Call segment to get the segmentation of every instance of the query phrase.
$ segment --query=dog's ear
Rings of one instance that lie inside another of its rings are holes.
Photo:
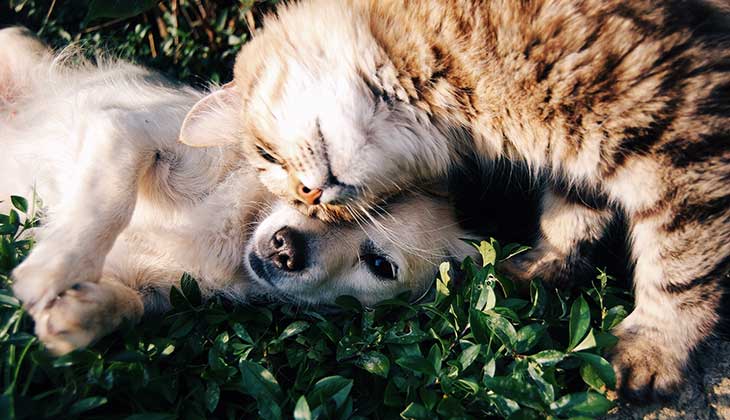
[[[238,110],[241,105],[240,97],[233,83],[225,84],[221,89],[212,92],[196,103],[187,115],[182,125],[179,137],[180,142],[193,147],[204,147],[217,146],[235,142],[238,124]]]

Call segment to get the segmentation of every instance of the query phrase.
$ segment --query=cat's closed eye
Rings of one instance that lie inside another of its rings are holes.
[[[278,159],[263,147],[257,144],[256,149],[257,151],[260,156],[267,161],[274,164],[281,164],[280,160]]]

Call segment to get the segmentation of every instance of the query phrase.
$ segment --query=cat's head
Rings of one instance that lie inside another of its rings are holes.
[[[188,116],[180,138],[184,143],[195,146],[219,145],[222,139],[239,143],[266,187],[305,213],[326,220],[355,218],[354,214],[372,210],[392,195],[423,186],[424,180],[434,179],[446,173],[450,152],[437,137],[439,133],[426,113],[413,105],[397,76],[395,68],[369,31],[369,23],[339,1],[326,0],[286,6],[280,9],[277,19],[264,22],[265,29],[244,47],[236,61],[234,83],[202,100]],[[220,130],[230,130],[231,135],[221,137]]]

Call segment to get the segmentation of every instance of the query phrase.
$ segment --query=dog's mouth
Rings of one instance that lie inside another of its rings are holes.
[[[267,272],[263,261],[254,251],[250,251],[248,255],[248,265],[253,273],[255,280],[267,286],[276,288],[276,285],[270,280],[270,276]]]

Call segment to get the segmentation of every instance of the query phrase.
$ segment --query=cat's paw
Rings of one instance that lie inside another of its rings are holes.
[[[82,282],[95,282],[100,278],[103,261],[103,256],[99,257],[95,255],[71,252],[65,249],[61,244],[54,246],[48,243],[41,243],[31,253],[12,273],[13,285],[13,291],[16,297],[20,299],[29,313],[33,314],[47,307],[63,292]]]
[[[674,397],[684,381],[686,374],[687,352],[678,351],[672,347],[674,343],[667,343],[660,339],[657,334],[646,333],[618,326],[613,332],[619,339],[618,343],[609,356],[615,371],[617,380],[617,391],[621,397],[634,402],[645,403],[670,400]]]
[[[529,281],[535,278],[540,278],[546,283],[554,287],[561,287],[570,285],[570,268],[567,262],[567,256],[550,250],[543,250],[537,248],[521,254],[517,255],[501,263],[499,267],[500,272],[521,284],[529,284]]]
[[[130,289],[126,289],[103,282],[99,283],[82,282],[75,285],[54,299],[48,307],[38,312],[34,316],[36,324],[36,334],[50,352],[56,355],[62,355],[79,348],[86,347],[118,326],[125,318],[136,319],[140,316],[143,310],[141,301]]]

